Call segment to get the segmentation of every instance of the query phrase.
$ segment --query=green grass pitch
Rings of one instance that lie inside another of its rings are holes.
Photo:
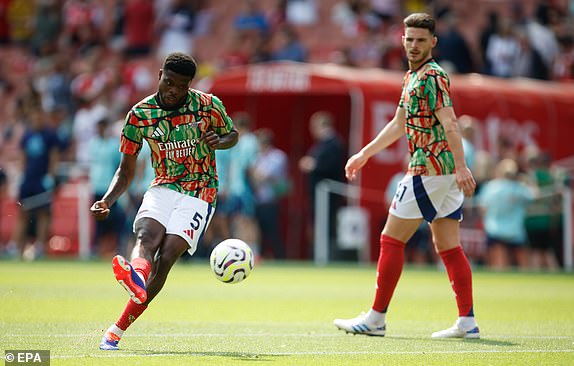
[[[220,283],[213,276],[205,259],[175,265],[162,292],[122,339],[120,351],[99,351],[98,346],[103,330],[116,320],[127,299],[125,292],[114,280],[109,263],[96,262],[49,261],[30,263],[0,261],[0,354],[9,349],[38,349],[51,351],[51,365],[162,365],[338,365],[574,365],[574,276],[569,274],[531,273],[493,273],[477,270],[474,274],[475,310],[482,334],[481,340],[431,340],[430,333],[450,326],[456,318],[456,304],[445,273],[434,267],[422,269],[406,266],[387,315],[387,337],[353,336],[337,330],[331,323],[335,317],[354,317],[371,305],[374,290],[375,266],[335,264],[322,268],[303,263],[260,263],[246,281],[232,285]]]

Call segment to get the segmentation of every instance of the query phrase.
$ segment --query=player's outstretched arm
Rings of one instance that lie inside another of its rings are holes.
[[[110,208],[113,204],[128,188],[134,178],[137,162],[137,155],[122,154],[120,164],[109,186],[108,190],[104,195],[101,200],[97,201],[91,206],[90,210],[93,216],[99,220],[104,219],[110,214]]]
[[[393,143],[398,139],[405,134],[406,114],[403,108],[398,107],[392,120],[379,132],[377,136],[357,153],[349,158],[345,167],[345,172],[347,179],[351,180],[351,181],[355,179],[359,171],[371,157]]]

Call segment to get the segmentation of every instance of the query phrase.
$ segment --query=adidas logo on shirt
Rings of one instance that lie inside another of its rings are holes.
[[[165,135],[163,131],[160,127],[157,127],[152,134],[152,138],[153,137],[157,138]]]

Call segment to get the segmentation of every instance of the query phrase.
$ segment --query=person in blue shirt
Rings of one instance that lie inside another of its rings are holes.
[[[277,32],[275,41],[277,45],[271,55],[272,60],[279,61],[286,61],[305,62],[307,59],[308,51],[300,40],[295,30],[288,26],[284,26]]]
[[[513,159],[504,159],[497,164],[495,172],[495,178],[484,185],[477,198],[479,206],[483,209],[484,225],[487,237],[488,251],[488,264],[494,269],[500,270],[505,269],[510,265],[514,264],[521,268],[527,268],[529,259],[526,251],[527,235],[525,225],[526,209],[534,197],[533,191],[526,185],[518,180],[519,174],[518,164]]]
[[[18,198],[20,206],[17,224],[13,235],[20,254],[24,259],[31,260],[43,255],[48,238],[50,225],[50,211],[56,182],[55,178],[61,145],[55,129],[51,128],[47,123],[48,119],[47,114],[38,105],[38,108],[29,108],[25,113],[25,117],[28,124],[20,142],[20,146],[24,162]],[[31,238],[34,245],[26,247]],[[35,227],[31,227],[30,223],[35,223]]]

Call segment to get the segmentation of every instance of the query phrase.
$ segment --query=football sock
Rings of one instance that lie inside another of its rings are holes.
[[[386,313],[390,301],[401,274],[404,261],[404,253],[405,243],[388,236],[381,234],[380,241],[381,245],[380,249],[380,253],[377,266],[377,277],[375,299],[372,309],[380,313]]]
[[[456,300],[459,312],[459,317],[474,317],[473,308],[472,281],[472,272],[468,261],[463,251],[462,245],[439,253],[446,268],[449,279],[456,296]]]
[[[151,269],[151,265],[150,264],[146,259],[139,257],[132,259],[131,264],[133,268],[143,281],[144,284],[146,284]]]
[[[478,325],[476,323],[474,316],[471,317],[459,317],[457,321],[457,326],[461,329],[467,331],[471,330]]]
[[[124,331],[117,326],[116,324],[112,324],[107,330],[105,333],[107,337],[113,340],[120,340],[123,335]]]
[[[386,313],[382,313],[372,309],[370,309],[367,313],[366,317],[366,321],[371,324],[373,324],[377,326],[381,326],[385,324],[386,320]]]
[[[142,304],[138,304],[134,302],[130,299],[127,304],[121,315],[115,324],[118,328],[124,331],[144,312],[147,307],[147,305]]]

